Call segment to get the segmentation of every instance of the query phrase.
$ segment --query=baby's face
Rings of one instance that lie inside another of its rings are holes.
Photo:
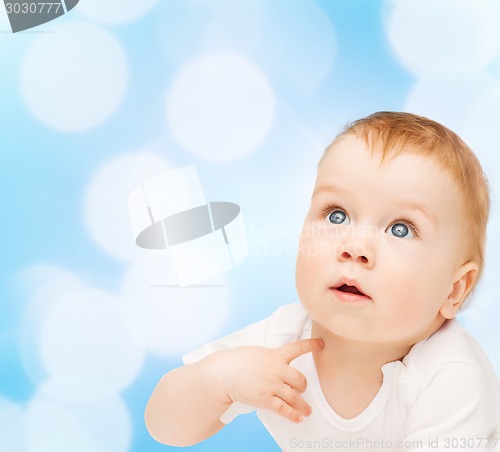
[[[345,137],[334,145],[320,164],[310,209],[306,218],[299,246],[296,280],[300,300],[315,322],[335,334],[353,339],[371,342],[391,342],[401,344],[413,344],[435,331],[449,313],[441,308],[453,288],[453,277],[460,265],[463,235],[459,226],[462,213],[457,189],[449,174],[428,158],[407,154],[381,162],[376,153],[372,158],[364,141],[351,137]],[[348,293],[356,290],[354,286],[365,295]]]

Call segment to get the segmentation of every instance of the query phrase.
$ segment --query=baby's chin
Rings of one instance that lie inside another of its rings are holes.
[[[301,303],[307,313],[311,319],[312,323],[312,337],[318,337],[326,341],[329,339],[345,341],[351,341],[367,347],[371,349],[380,347],[381,350],[409,350],[412,346],[428,337],[440,328],[443,323],[442,319],[437,319],[432,323],[418,327],[413,327],[408,324],[403,324],[387,325],[381,322],[378,328],[373,324],[373,328],[367,328],[366,319],[362,320],[350,314],[344,315],[340,312],[332,312],[331,315],[323,312],[319,314],[308,310],[307,306]]]

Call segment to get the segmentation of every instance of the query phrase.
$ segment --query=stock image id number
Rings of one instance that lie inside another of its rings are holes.
[[[44,14],[42,13],[50,14],[51,12],[57,14],[62,5],[61,2],[31,2],[29,3],[5,3],[6,9],[8,14]]]
[[[458,437],[454,437],[452,438],[445,438],[437,439],[434,441],[429,441],[429,446],[433,448],[452,449],[452,450],[463,449],[482,449],[491,448],[495,449],[499,442],[499,438],[491,438]]]

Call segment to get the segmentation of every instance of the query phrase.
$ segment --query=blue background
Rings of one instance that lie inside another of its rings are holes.
[[[4,9],[0,13],[0,203],[2,240],[0,246],[0,451],[170,451],[150,438],[143,424],[143,410],[153,387],[165,372],[180,365],[182,355],[196,346],[265,317],[282,304],[297,301],[294,283],[295,247],[321,153],[345,123],[378,110],[403,110],[426,115],[451,127],[474,148],[492,185],[492,206],[485,275],[469,308],[459,318],[484,347],[498,372],[500,367],[497,321],[500,315],[499,200],[500,160],[496,136],[500,118],[500,24],[498,2],[483,0],[400,2],[369,0],[219,0],[82,1],[75,9],[55,21],[23,33],[11,34]],[[167,255],[136,250],[126,211],[128,192],[137,185],[162,171],[195,163],[207,200],[239,203],[247,230],[249,257],[210,287],[188,290],[180,300],[179,290],[156,286],[174,281]],[[241,417],[193,450],[236,451],[279,450],[253,414]]]

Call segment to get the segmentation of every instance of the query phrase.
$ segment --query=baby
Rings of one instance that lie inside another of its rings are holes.
[[[153,437],[163,443],[181,446],[194,444],[212,435],[239,414],[256,409],[259,417],[282,450],[464,450],[500,450],[500,383],[484,352],[454,318],[479,280],[482,271],[489,204],[488,185],[477,158],[456,134],[434,121],[407,113],[379,112],[350,124],[327,148],[320,162],[311,203],[302,231],[296,267],[296,282],[300,303],[282,306],[270,317],[184,356],[185,365],[166,374],[155,388],[145,412],[146,426]]]

